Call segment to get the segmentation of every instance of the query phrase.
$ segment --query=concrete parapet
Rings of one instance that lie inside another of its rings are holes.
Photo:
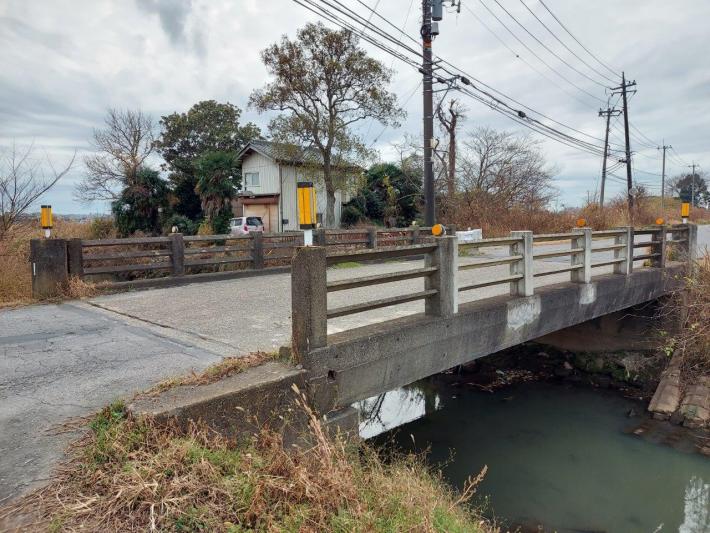
[[[458,245],[456,236],[444,236],[437,239],[437,248],[425,257],[425,267],[436,267],[437,271],[425,278],[425,290],[434,289],[438,292],[425,300],[425,314],[433,316],[446,317],[453,316],[458,310],[458,288],[457,284],[458,270]]]
[[[668,275],[657,269],[640,270],[628,276],[608,275],[600,276],[593,281],[595,298],[586,305],[580,305],[580,290],[578,284],[564,283],[539,288],[534,296],[514,298],[504,295],[463,304],[456,315],[444,318],[418,314],[346,331],[329,336],[327,345],[304,354],[301,361],[309,373],[311,396],[319,412],[326,412],[407,384],[498,351],[598,317],[656,299],[679,286],[682,266],[668,266]]]
[[[194,421],[202,421],[209,427],[223,435],[231,438],[246,439],[264,427],[285,431],[292,442],[307,425],[307,413],[294,405],[296,394],[292,388],[295,384],[299,389],[304,390],[304,371],[295,369],[277,362],[269,362],[210,384],[194,386],[179,386],[168,390],[155,397],[140,399],[129,405],[129,410],[136,415],[151,415],[161,422],[175,420],[179,427],[186,428]]]
[[[533,231],[511,231],[511,237],[516,238],[521,238],[522,242],[511,245],[510,252],[510,256],[521,255],[523,259],[510,265],[510,275],[521,275],[524,277],[517,281],[511,282],[510,289],[511,296],[532,296],[534,292],[533,253]]]
[[[30,265],[32,277],[32,294],[34,298],[42,299],[60,296],[68,283],[68,264],[67,241],[63,239],[32,239],[30,245]]]

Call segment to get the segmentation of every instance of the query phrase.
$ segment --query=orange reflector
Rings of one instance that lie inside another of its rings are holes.
[[[432,228],[432,234],[435,236],[439,236],[443,235],[445,231],[445,227],[441,224],[435,224]]]
[[[41,205],[41,214],[40,219],[42,229],[52,229],[53,225],[52,214],[52,209],[50,205]]]
[[[586,226],[587,224],[586,219],[582,218],[578,218],[576,222],[577,227],[579,227],[581,228]]]
[[[655,223],[658,225],[663,225],[665,222],[666,221],[662,218],[660,217],[656,219]]]

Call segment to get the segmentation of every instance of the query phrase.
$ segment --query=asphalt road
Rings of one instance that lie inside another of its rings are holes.
[[[290,342],[290,277],[287,273],[112,295],[54,305],[38,305],[0,312],[0,503],[45,481],[66,445],[76,434],[58,431],[58,427],[69,419],[88,415],[115,399],[128,397],[165,378],[204,368],[227,355],[243,355],[256,350],[272,350]],[[417,279],[379,286],[329,294],[329,308],[421,290],[424,281]],[[423,311],[423,302],[391,307],[329,321],[329,333]],[[328,270],[329,279],[334,280],[421,267],[421,261],[407,261]],[[461,285],[489,280],[507,275],[508,266],[462,272],[459,281]],[[506,293],[507,285],[461,293],[461,302]],[[536,269],[553,270],[569,263],[554,261],[536,261]],[[569,280],[569,273],[536,279],[539,285]],[[700,248],[710,246],[710,227],[704,226],[699,233]],[[488,250],[489,256],[505,255],[505,249]],[[467,257],[460,260],[462,264],[478,261],[482,257]],[[535,247],[544,250],[570,246],[566,244]],[[595,254],[595,261],[601,261],[610,254]]]

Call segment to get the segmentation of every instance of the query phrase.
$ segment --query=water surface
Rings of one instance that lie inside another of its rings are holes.
[[[371,436],[407,420],[401,427],[381,434],[376,440],[381,443],[393,438],[397,446],[410,450],[429,450],[428,461],[442,466],[446,479],[460,489],[469,475],[476,474],[487,464],[488,473],[478,492],[489,496],[490,510],[508,524],[545,525],[545,531],[574,532],[646,533],[652,532],[710,533],[710,460],[700,455],[681,452],[671,447],[646,441],[628,432],[644,420],[640,417],[628,417],[629,411],[643,413],[643,404],[626,399],[615,393],[559,384],[537,383],[520,384],[491,394],[467,385],[455,386],[445,379],[424,382],[391,393],[376,405],[373,399],[365,404],[380,417],[371,416],[360,426],[363,436]]]

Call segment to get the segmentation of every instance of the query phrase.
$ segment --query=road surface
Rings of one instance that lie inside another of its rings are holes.
[[[46,480],[73,433],[57,433],[57,426],[71,418],[88,415],[115,399],[128,397],[165,378],[204,368],[228,355],[243,355],[256,350],[273,350],[290,342],[290,274],[278,274],[265,276],[111,295],[54,305],[38,305],[0,312],[0,504]],[[416,279],[381,286],[329,294],[329,308],[421,290],[423,281]],[[423,311],[423,302],[382,309],[329,321],[329,333]],[[406,261],[328,270],[329,280],[342,279],[419,267],[422,262]],[[461,286],[507,275],[506,266],[463,272],[459,280]],[[509,287],[504,285],[461,294],[461,302],[506,293]],[[553,270],[569,263],[553,260],[536,262],[536,268]],[[537,279],[535,283],[555,283],[569,279],[569,273]],[[710,226],[699,230],[700,247],[710,246]],[[474,258],[461,258],[461,264],[481,260]],[[496,249],[487,252],[494,256],[507,253]],[[597,253],[594,261],[601,261],[606,257]],[[556,245],[546,245],[535,250],[551,249]]]

